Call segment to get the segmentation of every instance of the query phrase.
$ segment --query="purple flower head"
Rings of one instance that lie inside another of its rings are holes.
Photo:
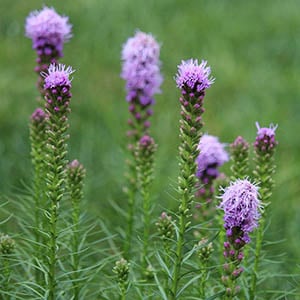
[[[140,31],[137,31],[134,37],[129,38],[125,44],[123,45],[122,54],[121,53],[123,63],[121,77],[126,81],[127,101],[131,102],[137,97],[141,105],[146,106],[154,103],[153,95],[160,92],[160,86],[163,80],[160,70],[160,64],[159,58],[160,50],[160,46],[151,34],[147,34]]]
[[[189,59],[191,60],[183,61],[178,67],[178,72],[175,79],[177,84],[177,87],[189,94],[194,93],[200,93],[211,86],[215,79],[210,77],[211,70],[209,66],[207,66],[207,61],[202,60],[199,66],[198,60]]]
[[[72,26],[68,22],[68,17],[61,16],[52,8],[45,7],[40,11],[34,11],[30,13],[26,20],[25,29],[27,37],[31,38],[33,43],[33,47],[37,52],[39,56],[43,55],[55,57],[55,56],[59,57],[63,56],[63,43],[68,41],[72,35],[71,34],[71,30]]]
[[[67,170],[69,179],[74,183],[78,183],[79,182],[85,177],[86,171],[82,164],[77,160],[76,159],[72,161],[67,165]]]
[[[153,138],[147,135],[145,135],[140,139],[139,143],[142,148],[148,148],[150,146],[154,144],[154,142]]]
[[[31,122],[35,124],[39,124],[43,122],[45,120],[46,116],[46,114],[43,109],[39,108],[38,108],[32,113],[31,118]]]
[[[223,209],[224,211],[224,226],[227,231],[227,236],[231,237],[232,232],[238,230],[242,231],[243,235],[240,237],[245,243],[249,243],[249,238],[248,233],[252,232],[254,228],[258,226],[258,220],[260,216],[259,211],[260,206],[260,201],[258,198],[258,187],[246,179],[242,180],[238,179],[230,184],[230,186],[225,189],[222,197],[222,201],[218,208]]]
[[[73,159],[73,161],[69,163],[68,168],[75,169],[79,167],[80,165],[79,161],[75,159],[74,161]]]
[[[247,141],[241,136],[238,136],[235,140],[230,146],[232,151],[235,153],[235,152],[239,153],[241,151],[245,152],[248,151],[249,147],[249,145]]]
[[[151,157],[156,150],[157,146],[155,143],[154,139],[148,135],[144,135],[139,139],[138,144],[137,155],[141,157],[142,159],[146,159],[147,157]]]
[[[264,127],[260,127],[258,122],[256,122],[257,132],[256,141],[255,139],[254,146],[258,152],[272,152],[278,143],[275,138],[275,132],[277,128],[277,125],[274,126],[272,123],[269,128]]]
[[[71,86],[71,79],[69,77],[74,71],[71,66],[65,67],[66,66],[62,64],[54,65],[56,64],[51,64],[48,69],[48,73],[44,72],[40,74],[45,78],[44,83],[44,90],[51,89],[53,94],[56,93],[56,88],[61,88],[63,93],[64,92],[68,92]]]
[[[196,174],[197,177],[205,181],[205,177],[207,180],[217,178],[219,173],[217,168],[221,166],[229,160],[229,156],[225,149],[225,145],[219,142],[218,138],[210,135],[204,134],[201,138],[198,147],[200,153],[196,160],[197,166],[198,166]]]

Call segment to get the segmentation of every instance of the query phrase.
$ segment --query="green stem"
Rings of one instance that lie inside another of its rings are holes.
[[[165,263],[168,269],[170,269],[170,242],[168,240],[164,240],[166,241],[163,241],[165,253]],[[165,289],[164,289],[168,297],[169,291],[169,276],[167,272],[165,272]]]
[[[262,243],[263,240],[264,226],[265,221],[263,217],[262,217],[258,228],[256,240],[256,245],[255,254],[254,265],[251,279],[250,294],[250,300],[254,300],[255,298],[257,287],[257,283],[259,267],[259,263],[261,255]]]
[[[9,300],[10,298],[10,296],[6,293],[8,293],[10,289],[9,282],[10,284],[10,280],[11,270],[9,260],[8,258],[4,256],[2,262],[3,260],[3,274],[4,280],[2,288],[5,293],[6,294],[2,295],[3,299],[5,299]]]
[[[181,268],[182,264],[183,256],[183,248],[185,243],[185,239],[184,237],[188,223],[187,222],[187,216],[189,212],[188,203],[187,204],[188,193],[184,193],[182,196],[181,207],[180,205],[179,227],[177,245],[176,252],[176,256],[175,267],[173,276],[172,287],[170,295],[170,300],[176,299],[177,297],[177,291],[178,287]]]
[[[49,231],[50,229],[49,252],[48,285],[48,300],[56,300],[56,292],[57,280],[56,276],[57,254],[58,247],[57,242],[57,224],[59,213],[59,203],[65,192],[65,184],[66,150],[66,141],[67,119],[63,117],[59,118],[59,116],[49,114],[50,116],[49,120],[48,141],[48,153],[47,157],[48,161],[47,184],[47,194],[50,204]]]
[[[206,286],[207,270],[207,262],[201,264],[201,277],[199,285],[199,294],[201,298],[201,299],[205,299],[206,295]]]
[[[79,285],[79,281],[78,283],[79,277],[79,252],[78,254],[79,248],[79,206],[78,199],[72,197],[73,215],[72,213],[73,221],[73,238],[72,253],[72,257],[73,267],[72,265],[73,272],[72,276],[73,294],[73,298],[74,300],[78,300],[79,298],[79,290],[80,292]]]
[[[124,253],[124,257],[127,259],[129,259],[130,255],[130,251],[131,247],[133,230],[134,221],[135,207],[135,197],[136,195],[135,186],[131,185],[131,186],[128,191],[128,208],[127,227],[126,238],[125,242]]]
[[[49,288],[49,294],[48,299],[51,300],[55,300],[55,291],[57,282],[56,281],[56,274],[57,252],[57,220],[58,216],[57,201],[52,201],[51,205],[51,209],[50,230],[50,244],[49,265],[49,269],[48,273],[49,279],[48,290]]]
[[[150,197],[149,192],[146,185],[142,189],[141,193],[143,198],[143,204],[144,224],[144,231],[143,236],[144,234],[143,241],[143,266],[145,272],[147,267],[148,247],[150,232],[150,206]]]

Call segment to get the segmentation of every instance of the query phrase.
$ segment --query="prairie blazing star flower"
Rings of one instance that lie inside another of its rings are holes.
[[[62,111],[63,115],[69,104],[69,100],[72,95],[70,92],[71,85],[71,81],[70,76],[74,71],[71,66],[65,67],[65,65],[59,64],[60,65],[51,64],[48,69],[48,72],[42,72],[41,74],[44,78],[44,85],[46,104],[46,110],[47,108],[49,113],[50,111],[53,113],[57,112]]]
[[[220,143],[217,137],[210,135],[204,134],[201,138],[198,147],[200,153],[196,160],[197,166],[197,171],[196,176],[201,179],[202,183],[207,183],[211,180],[217,178],[219,174],[218,167],[222,166],[226,162],[229,160],[229,156],[225,149],[225,144]]]
[[[71,30],[72,26],[68,22],[68,17],[61,16],[52,8],[45,7],[40,11],[34,11],[30,13],[26,20],[25,28],[26,36],[32,39],[33,47],[36,50],[39,57],[45,56],[47,57],[51,57],[55,59],[63,56],[63,44],[69,40],[71,36]]]
[[[209,66],[207,66],[207,61],[203,60],[199,65],[197,59],[191,59],[183,62],[178,66],[178,72],[175,79],[177,84],[177,87],[181,89],[183,93],[193,94],[202,93],[205,89],[209,88],[214,81],[214,78],[210,77],[211,70]]]
[[[65,92],[65,90],[70,88],[71,86],[71,82],[70,75],[75,72],[72,68],[71,66],[65,67],[66,66],[62,64],[54,65],[56,64],[51,64],[48,69],[48,73],[43,72],[42,75],[45,78],[44,89],[52,89],[52,91],[55,95],[57,93],[56,88],[62,88]]]
[[[147,34],[140,31],[137,31],[134,37],[129,38],[122,48],[122,58],[123,64],[121,76],[126,81],[127,99],[128,102],[134,102],[134,99],[138,99],[139,103],[144,106],[150,105],[154,103],[153,95],[160,92],[160,86],[163,80],[160,70],[160,64],[159,58],[160,50],[160,46],[151,34]]]
[[[240,288],[236,283],[237,278],[243,273],[243,269],[240,265],[244,257],[242,250],[245,245],[250,242],[249,233],[253,231],[254,228],[258,226],[258,220],[260,216],[259,209],[261,206],[260,201],[258,198],[258,187],[246,179],[238,179],[231,183],[230,186],[225,189],[222,197],[222,201],[218,208],[224,209],[224,226],[226,230],[227,241],[224,242],[224,252],[223,252],[226,262],[224,265],[224,274],[222,277],[222,281],[226,289],[226,293],[231,299],[239,293]]]
[[[257,151],[265,153],[272,152],[278,143],[275,138],[275,132],[277,128],[277,125],[274,126],[272,123],[269,128],[264,127],[260,127],[258,122],[256,122],[257,132],[256,140],[255,141],[254,146]]]
[[[229,187],[225,188],[219,208],[224,210],[224,226],[227,231],[227,236],[232,237],[234,233],[240,232],[240,237],[246,244],[250,241],[248,233],[252,232],[254,228],[258,226],[258,220],[260,216],[259,209],[261,206],[260,201],[258,198],[258,187],[246,179],[242,180],[239,179],[231,183]]]

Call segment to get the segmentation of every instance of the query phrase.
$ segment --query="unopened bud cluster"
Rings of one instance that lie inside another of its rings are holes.
[[[166,212],[162,212],[162,213],[158,221],[156,224],[159,235],[163,240],[168,240],[173,238],[174,234],[174,226],[172,222],[172,217],[168,215],[167,214]]]
[[[9,236],[5,234],[1,233],[0,234],[0,254],[5,255],[7,255],[12,254],[15,248],[15,241]]]
[[[211,255],[214,250],[212,243],[213,242],[208,242],[208,239],[204,238],[200,240],[197,246],[199,248],[197,252],[199,259],[203,262],[207,262],[209,259]]]
[[[129,269],[130,265],[126,259],[122,258],[116,262],[114,268],[113,267],[113,271],[117,276],[117,282],[120,284],[124,284],[127,282],[129,275]]]

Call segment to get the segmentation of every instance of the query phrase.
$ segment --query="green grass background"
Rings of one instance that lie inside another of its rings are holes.
[[[65,47],[65,57],[60,61],[72,66],[77,70],[74,76],[69,150],[71,159],[77,158],[87,167],[86,197],[88,201],[87,210],[110,223],[112,228],[121,222],[109,204],[113,200],[125,206],[126,200],[122,192],[126,139],[125,134],[128,115],[123,82],[120,77],[120,53],[122,44],[138,29],[152,33],[161,44],[162,72],[165,80],[162,86],[162,94],[156,97],[155,114],[152,119],[152,133],[159,145],[156,162],[156,177],[153,189],[157,203],[157,215],[164,207],[175,208],[177,204],[170,195],[177,176],[177,160],[179,105],[178,99],[179,93],[173,80],[179,61],[190,58],[207,59],[216,81],[206,95],[205,129],[207,133],[219,136],[222,142],[231,143],[237,135],[242,135],[251,142],[255,139],[255,121],[266,127],[271,123],[278,124],[277,136],[280,143],[276,155],[277,162],[276,185],[272,199],[272,220],[267,232],[268,240],[286,240],[268,249],[274,254],[288,253],[284,259],[286,263],[278,267],[282,273],[299,273],[300,221],[299,186],[300,138],[300,83],[300,20],[299,16],[300,2],[291,0],[282,1],[274,0],[231,1],[171,0],[70,0],[58,1],[16,0],[0,0],[0,194],[13,193],[24,182],[29,184],[31,171],[28,135],[28,118],[36,107],[38,94],[35,88],[36,75],[33,71],[36,56],[31,47],[31,41],[24,36],[24,21],[29,12],[35,9],[41,9],[43,4],[54,7],[61,14],[68,15],[73,26],[74,36]]]

